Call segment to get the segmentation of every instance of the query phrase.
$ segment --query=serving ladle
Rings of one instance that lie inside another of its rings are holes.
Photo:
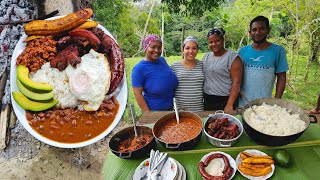
[[[177,99],[173,98],[174,109],[176,117],[177,123],[178,125],[180,120],[179,118],[179,114],[177,106],[176,100]]]
[[[245,100],[248,104],[251,109],[255,115],[255,118],[256,116],[258,120],[263,120],[264,122],[265,119],[256,113],[257,112],[253,109],[252,105],[247,98],[245,94],[241,91],[240,90],[240,94]]]
[[[136,122],[135,113],[134,109],[134,105],[132,104],[130,104],[130,109],[132,117],[134,129],[135,136],[137,139],[137,141],[141,141],[140,140],[137,133]]]

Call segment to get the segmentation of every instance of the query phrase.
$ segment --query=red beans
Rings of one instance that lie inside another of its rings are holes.
[[[111,124],[116,115],[119,106],[117,101],[113,101],[115,109],[110,110],[104,109],[100,109],[95,112],[90,112],[82,111],[74,109],[57,109],[57,108],[47,111],[36,113],[27,111],[26,116],[28,120],[31,127],[35,129],[39,133],[45,137],[52,140],[65,143],[73,143],[85,141],[92,138],[97,136],[107,129]],[[108,103],[112,103],[112,101],[108,101]]]
[[[87,125],[91,125],[92,123],[92,121],[89,121],[89,120],[84,123]]]

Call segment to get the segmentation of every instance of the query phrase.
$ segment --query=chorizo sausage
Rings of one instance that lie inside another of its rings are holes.
[[[228,179],[232,174],[233,173],[233,169],[230,165],[229,160],[225,155],[218,153],[214,154],[212,154],[207,157],[206,158],[203,163],[202,160],[198,165],[199,171],[202,176],[206,178],[204,179],[211,180]],[[204,168],[208,166],[211,160],[215,159],[216,158],[223,158],[225,166],[224,167],[223,172],[222,170],[223,175],[221,176],[213,176],[207,173]]]
[[[92,31],[100,40],[101,42],[100,48],[101,47],[103,52],[109,57],[111,73],[111,79],[110,86],[109,90],[107,94],[110,94],[116,90],[120,83],[123,77],[124,73],[124,60],[121,49],[117,43],[111,37],[104,33],[101,29],[97,28],[93,28]]]
[[[92,45],[95,50],[96,50],[96,49],[101,42],[99,38],[94,34],[90,31],[83,29],[75,29],[69,32],[70,37],[71,36],[79,36],[83,37],[88,40],[91,45]]]

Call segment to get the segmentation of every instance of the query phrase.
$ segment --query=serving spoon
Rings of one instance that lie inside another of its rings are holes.
[[[243,97],[248,104],[251,109],[257,118],[259,120],[263,120],[264,122],[265,119],[256,113],[257,112],[253,109],[252,105],[247,98],[245,94],[241,91],[240,92],[241,96]]]
[[[137,142],[141,141],[140,140],[137,133],[136,122],[135,116],[134,105],[132,104],[130,104],[130,108],[133,122],[135,137],[137,138]]]
[[[180,120],[179,119],[179,113],[177,107],[176,99],[174,97],[173,99],[174,109],[176,117],[177,123],[178,125],[179,123]]]

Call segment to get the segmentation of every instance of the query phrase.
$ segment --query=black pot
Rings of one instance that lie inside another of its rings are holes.
[[[137,134],[148,134],[152,136],[152,141],[146,144],[142,147],[141,148],[131,152],[118,152],[118,149],[120,142],[129,138],[135,136],[134,129],[133,127],[129,127],[122,130],[117,133],[110,139],[109,144],[109,148],[111,149],[112,153],[121,158],[128,159],[133,159],[145,157],[150,153],[151,149],[154,149],[155,147],[155,139],[152,133],[152,129],[144,126],[136,126],[137,128]]]
[[[243,126],[245,130],[249,137],[259,144],[270,146],[280,146],[288,144],[293,142],[299,138],[309,126],[311,121],[310,120],[309,116],[314,118],[316,120],[312,122],[318,123],[317,122],[317,120],[315,116],[308,115],[305,111],[301,109],[296,105],[289,101],[281,99],[266,98],[264,99],[258,99],[251,101],[251,105],[262,105],[264,101],[267,105],[277,105],[287,109],[290,110],[292,114],[299,114],[300,118],[306,123],[306,126],[304,130],[298,133],[292,135],[284,136],[277,136],[265,134],[256,130],[247,123],[244,116],[243,117]],[[242,113],[247,109],[251,107],[247,103],[243,108]]]
[[[191,149],[196,146],[199,141],[200,141],[202,132],[202,123],[201,119],[197,114],[190,112],[179,112],[179,117],[182,118],[189,118],[194,120],[194,122],[198,124],[201,128],[199,128],[199,132],[197,132],[197,136],[189,140],[183,142],[175,143],[168,143],[158,138],[160,134],[159,131],[168,120],[176,119],[175,112],[173,112],[168,114],[167,114],[162,117],[159,119],[158,119],[153,128],[153,133],[158,142],[167,149],[172,150],[178,150],[176,151],[182,150],[186,150]]]

